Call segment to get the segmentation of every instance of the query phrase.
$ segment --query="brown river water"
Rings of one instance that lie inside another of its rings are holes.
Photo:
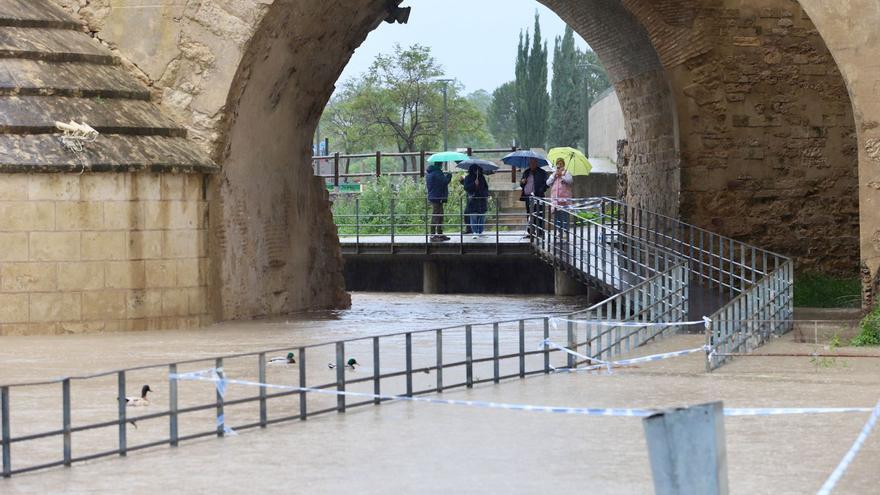
[[[125,458],[110,457],[0,480],[0,494],[39,493],[249,493],[278,490],[290,493],[546,493],[580,489],[598,493],[650,493],[653,487],[640,418],[589,417],[398,402],[334,413],[247,430],[223,439],[210,437],[131,453]],[[578,299],[493,296],[440,296],[357,293],[351,310],[305,314],[280,320],[227,323],[197,330],[116,334],[0,338],[0,383],[15,383],[136,366],[476,322],[568,312],[583,307]],[[443,392],[442,397],[540,405],[600,407],[665,407],[721,400],[729,407],[872,407],[880,396],[880,359],[741,358],[708,375],[701,353],[602,374],[549,374]],[[725,418],[730,493],[814,494],[853,442],[868,414]],[[60,385],[11,389],[12,433],[16,436],[60,428]],[[73,426],[116,419],[116,377],[72,382]],[[879,493],[880,434],[874,432],[834,493]],[[133,396],[144,382],[154,389],[151,406],[129,409],[129,416],[167,411],[167,370],[159,369],[129,373],[127,392]],[[60,459],[61,439],[13,444],[13,467]],[[116,447],[116,426],[73,435],[73,452],[76,457]],[[335,350],[330,346],[308,351],[309,386],[333,382],[336,372],[327,368]],[[167,437],[167,418],[139,422],[127,430],[129,446]],[[697,347],[704,341],[701,335],[678,335],[639,348],[633,356]],[[215,392],[210,382],[181,382],[180,407],[211,402]],[[382,342],[382,372],[403,369],[403,337]],[[431,365],[435,357],[433,333],[413,336],[414,368]],[[181,416],[181,435],[212,429],[214,410]],[[345,352],[366,365],[347,374],[354,379],[370,375],[371,342],[348,344]],[[784,336],[759,351],[809,353],[823,348]],[[256,380],[254,357],[224,361],[229,377]],[[255,403],[226,407],[227,422],[235,426],[257,420]],[[269,401],[269,418],[297,414],[299,403],[295,396]],[[491,355],[491,327],[474,327],[475,357]],[[444,334],[444,350],[450,361],[463,357],[463,332]],[[269,383],[296,383],[295,367],[279,366],[266,371]],[[516,351],[516,324],[501,326],[501,354]],[[543,332],[539,325],[526,326],[527,351],[536,349]],[[310,411],[334,406],[335,397],[308,396]],[[252,396],[256,390],[231,385],[226,400]],[[431,387],[435,375],[417,373],[415,390]],[[475,366],[475,379],[492,376],[491,364]],[[401,381],[383,381],[383,392],[400,393]],[[502,364],[501,374],[515,372],[516,360]],[[527,359],[528,369],[541,367],[541,356]],[[448,384],[463,379],[451,369],[445,375]],[[350,386],[349,390],[371,392],[369,383]],[[564,331],[553,329],[550,337],[562,343]],[[208,367],[203,363],[181,368],[185,372]],[[880,354],[875,351],[841,349],[845,352]],[[563,356],[554,356],[554,365],[562,365]]]

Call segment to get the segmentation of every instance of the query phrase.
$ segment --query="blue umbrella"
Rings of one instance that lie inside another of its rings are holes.
[[[502,158],[502,162],[517,168],[528,168],[531,159],[537,159],[539,168],[540,167],[551,165],[550,164],[546,157],[538,153],[528,150],[521,150],[509,154]]]
[[[490,161],[477,159],[470,159],[458,163],[457,168],[465,170],[469,170],[470,166],[475,165],[479,166],[485,174],[492,174],[500,168],[497,165]]]
[[[445,162],[457,162],[465,160],[469,158],[466,154],[458,152],[445,151],[447,152],[441,152],[435,153],[430,156],[427,161],[430,163]]]

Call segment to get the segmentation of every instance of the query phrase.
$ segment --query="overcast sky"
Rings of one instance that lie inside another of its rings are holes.
[[[342,81],[366,72],[377,54],[391,52],[395,43],[407,46],[417,43],[430,47],[435,58],[445,69],[447,76],[458,79],[465,87],[467,93],[483,88],[490,92],[502,84],[514,78],[516,51],[520,30],[528,29],[532,32],[535,10],[540,14],[542,35],[548,43],[548,58],[552,61],[554,38],[564,33],[565,24],[558,16],[535,0],[404,0],[401,6],[411,6],[412,10],[408,25],[384,23],[370,34],[362,46],[357,49],[341,77]],[[582,49],[586,48],[586,43],[576,34],[576,43]]]

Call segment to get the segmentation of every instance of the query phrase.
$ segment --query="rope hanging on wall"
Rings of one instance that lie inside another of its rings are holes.
[[[72,120],[69,123],[55,122],[56,128],[62,132],[60,139],[64,148],[73,153],[77,158],[81,166],[81,174],[85,171],[87,164],[84,154],[85,148],[85,144],[95,142],[99,136],[99,132],[85,123],[78,123]]]

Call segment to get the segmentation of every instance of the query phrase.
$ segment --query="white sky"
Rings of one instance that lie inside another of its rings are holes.
[[[390,52],[396,42],[406,46],[417,43],[430,47],[435,58],[445,68],[447,77],[455,78],[464,84],[467,93],[480,89],[489,91],[514,78],[516,51],[520,30],[532,30],[536,8],[540,15],[542,36],[548,47],[548,61],[552,62],[554,39],[564,33],[565,23],[554,13],[534,0],[406,0],[400,5],[413,7],[410,18],[406,25],[384,23],[370,34],[362,46],[357,49],[341,76],[342,81],[366,72],[377,54]],[[586,48],[586,43],[575,33],[576,44],[582,49]]]

